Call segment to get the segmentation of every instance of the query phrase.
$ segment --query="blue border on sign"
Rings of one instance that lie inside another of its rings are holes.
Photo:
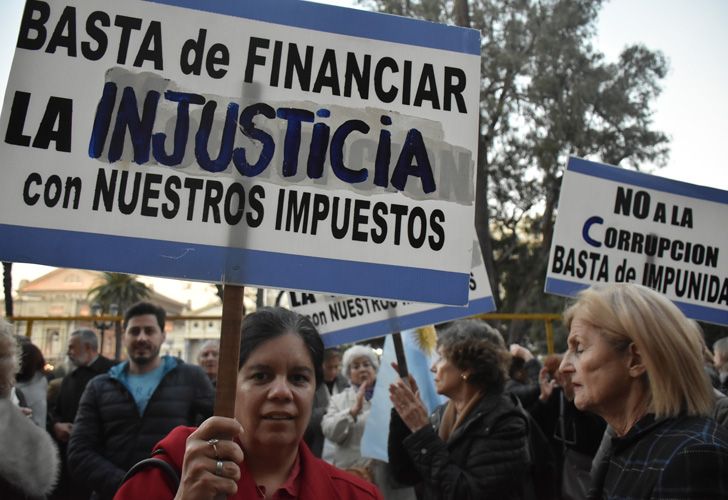
[[[331,33],[444,50],[480,56],[480,32],[474,29],[452,26],[393,15],[379,13],[299,0],[264,0],[260,1],[244,0],[150,0],[152,2],[254,20]]]
[[[721,325],[728,325],[728,310],[724,310],[673,300],[672,301],[687,317],[698,320]],[[545,285],[545,292],[568,297],[575,297],[578,292],[591,286],[587,284],[554,278],[547,278]]]
[[[273,288],[324,291],[332,294],[382,297],[384,289],[388,298],[459,306],[467,304],[469,274],[410,267],[322,258],[263,251],[91,233],[0,224],[0,232],[3,240],[0,259],[15,262],[29,262],[54,266],[134,273],[152,276],[243,285],[264,285]]]
[[[344,329],[329,333],[322,334],[324,345],[328,347],[379,337],[392,333],[453,320],[490,312],[496,309],[494,300],[492,296],[488,296],[470,302],[467,307],[441,307],[429,310],[391,318]]]
[[[567,170],[591,176],[673,194],[719,203],[728,204],[728,192],[714,188],[687,183],[610,165],[590,161],[574,157],[570,157],[567,166]]]

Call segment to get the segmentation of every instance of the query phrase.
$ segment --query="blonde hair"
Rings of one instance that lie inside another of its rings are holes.
[[[0,398],[5,398],[9,396],[12,388],[15,383],[15,375],[18,371],[19,367],[17,351],[18,351],[17,339],[14,334],[14,330],[12,325],[4,319],[0,318]]]
[[[648,288],[640,285],[619,283],[601,286],[594,286],[580,292],[575,303],[564,312],[564,321],[568,329],[575,317],[593,326],[618,350],[634,342],[646,367],[648,388],[650,395],[650,409],[658,418],[676,416],[684,412],[690,415],[710,415],[714,403],[712,390],[703,366],[701,335],[694,322],[686,318],[680,310],[667,298]]]

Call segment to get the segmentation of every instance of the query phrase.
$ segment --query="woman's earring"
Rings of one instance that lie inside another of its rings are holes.
[[[464,373],[463,374],[462,372],[461,377],[463,381],[467,381],[468,380],[468,376]]]

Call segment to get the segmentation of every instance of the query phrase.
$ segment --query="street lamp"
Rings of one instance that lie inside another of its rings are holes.
[[[103,354],[103,348],[105,336],[105,330],[114,327],[114,321],[103,321],[94,319],[93,323],[95,328],[99,329],[101,338],[100,343],[100,348],[99,352]],[[92,315],[97,318],[103,317],[104,309],[103,305],[95,301],[91,306]],[[109,316],[117,316],[119,312],[119,308],[118,304],[113,303],[109,305]]]

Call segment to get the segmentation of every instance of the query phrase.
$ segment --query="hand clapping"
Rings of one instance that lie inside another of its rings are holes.
[[[414,432],[424,427],[429,424],[428,412],[424,404],[420,399],[416,384],[413,377],[409,376],[405,380],[399,379],[389,387],[390,395],[391,400],[395,409],[409,429]],[[392,363],[392,367],[397,371],[398,367],[396,363]]]

